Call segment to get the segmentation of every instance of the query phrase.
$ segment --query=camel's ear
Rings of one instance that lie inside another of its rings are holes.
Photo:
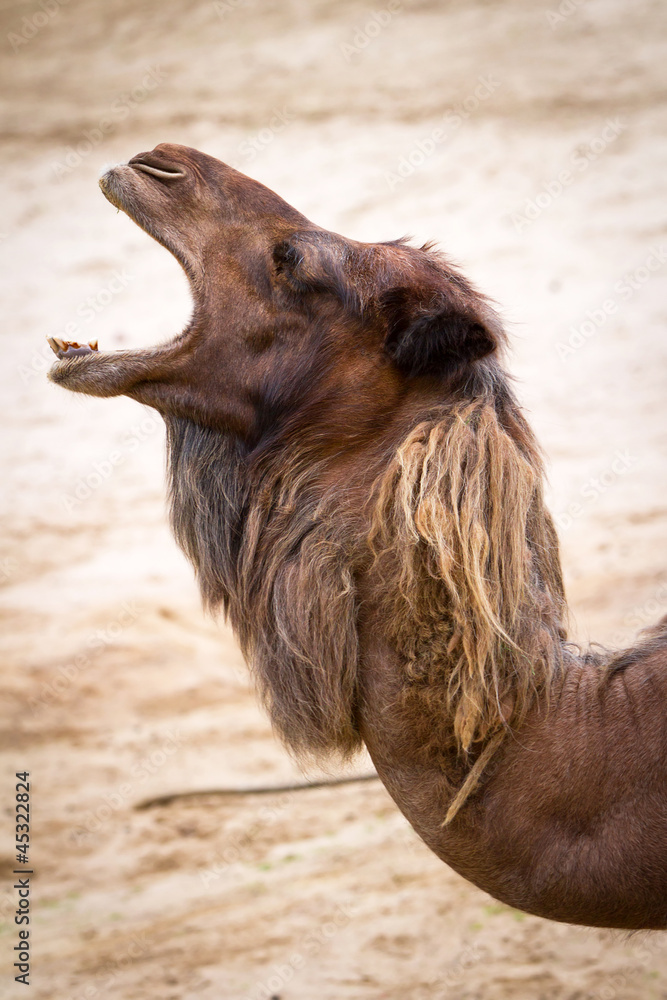
[[[499,333],[497,321],[492,312],[472,289],[454,286],[451,291],[425,291],[411,287],[391,289],[382,296],[380,305],[387,322],[385,349],[400,370],[407,375],[441,375],[486,356],[497,348]]]

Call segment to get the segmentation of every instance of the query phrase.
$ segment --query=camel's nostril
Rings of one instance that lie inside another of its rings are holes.
[[[127,164],[136,170],[150,175],[164,181],[169,181],[176,180],[185,176],[185,171],[177,167],[168,166],[163,164],[159,165],[149,162],[145,156],[141,157],[134,157]]]
[[[137,170],[151,175],[163,180],[171,180],[186,176],[183,171],[175,170],[167,170],[149,165],[140,163],[132,163],[131,166]]]

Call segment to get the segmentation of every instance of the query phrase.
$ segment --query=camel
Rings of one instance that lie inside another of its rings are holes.
[[[667,927],[667,620],[658,624],[629,649],[610,653],[581,650],[569,644],[557,537],[543,498],[543,470],[539,449],[502,365],[507,336],[492,305],[431,245],[355,242],[315,225],[263,185],[200,151],[164,143],[106,172],[100,182],[104,196],[177,257],[189,280],[195,308],[186,330],[155,349],[108,351],[55,339],[51,381],[73,391],[104,397],[123,394],[159,410],[167,425],[171,520],[176,539],[193,564],[206,608],[224,611],[234,628],[278,736],[301,761],[348,758],[364,744],[388,792],[430,850],[460,874],[507,905],[554,920],[599,927],[658,930]]]

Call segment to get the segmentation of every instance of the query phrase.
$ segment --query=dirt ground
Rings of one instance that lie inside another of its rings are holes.
[[[95,183],[102,167],[168,140],[198,146],[264,181],[322,225],[359,239],[435,238],[500,305],[513,336],[516,383],[549,458],[550,502],[559,522],[575,637],[621,645],[667,610],[667,340],[665,200],[667,181],[665,83],[667,8],[660,0],[451,1],[220,0],[216,2],[53,0],[10,2],[1,10],[2,146],[1,282],[4,305],[0,611],[3,620],[2,693],[2,996],[62,1000],[268,1000],[655,1000],[667,998],[667,935],[618,935],[550,923],[503,907],[447,869],[419,842],[378,783],[243,798],[202,795],[140,810],[139,804],[169,792],[288,782],[301,775],[274,738],[255,702],[241,658],[228,628],[203,617],[191,570],[170,537],[165,516],[162,427],[156,415],[129,401],[76,398],[47,383],[48,336],[98,337],[104,347],[152,344],[178,332],[190,313],[187,285],[173,259],[105,201]],[[31,986],[14,984],[13,773],[31,771],[32,835]]]

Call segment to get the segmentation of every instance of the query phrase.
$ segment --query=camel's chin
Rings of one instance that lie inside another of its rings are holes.
[[[51,382],[74,391],[85,391],[91,374],[91,361],[93,365],[102,355],[96,350],[88,349],[88,351],[74,349],[70,343],[66,350],[56,349],[52,342],[53,338],[49,338],[49,343],[58,359],[48,372],[47,377]]]
[[[59,338],[48,337],[47,340],[51,348],[58,359],[48,372],[48,377],[51,382],[76,390],[76,385],[80,377],[89,366],[89,360],[99,357],[98,345],[96,340],[83,345],[76,342],[65,341]]]

